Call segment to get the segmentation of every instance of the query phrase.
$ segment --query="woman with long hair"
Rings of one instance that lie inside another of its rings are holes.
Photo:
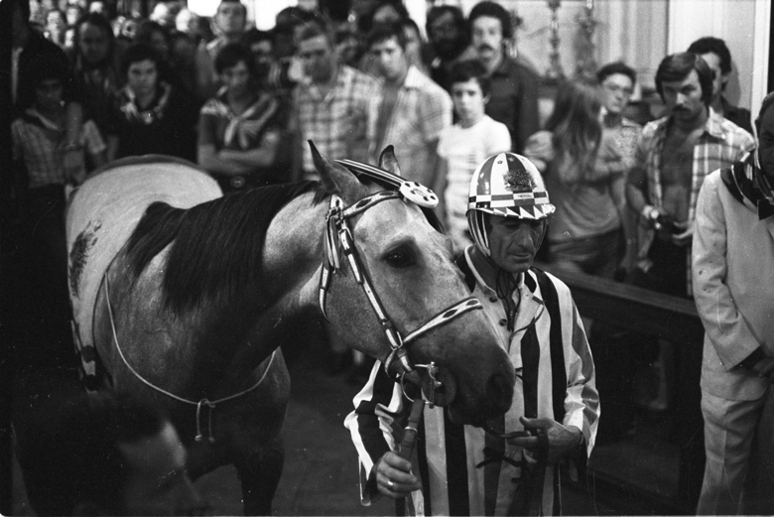
[[[582,80],[571,80],[560,85],[553,111],[546,124],[546,129],[534,134],[528,139],[524,153],[538,168],[545,177],[547,189],[556,210],[548,230],[548,257],[550,262],[569,270],[613,278],[622,257],[624,243],[621,222],[625,207],[624,184],[625,166],[614,139],[605,133],[601,123],[602,101],[597,84]]]

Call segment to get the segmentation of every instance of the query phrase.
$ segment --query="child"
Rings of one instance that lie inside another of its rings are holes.
[[[477,164],[481,163],[489,156],[511,150],[511,140],[507,127],[486,115],[484,109],[489,99],[490,81],[485,67],[477,61],[464,61],[455,65],[450,73],[451,91],[454,109],[459,121],[441,133],[437,149],[440,169],[434,186],[440,201],[439,211],[454,245],[455,254],[459,253],[472,243],[468,231],[466,216],[470,181]]]

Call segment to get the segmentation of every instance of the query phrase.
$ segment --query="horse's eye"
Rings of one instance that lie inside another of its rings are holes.
[[[389,252],[385,257],[385,259],[390,266],[397,268],[405,268],[415,264],[415,254],[410,248],[403,246]]]

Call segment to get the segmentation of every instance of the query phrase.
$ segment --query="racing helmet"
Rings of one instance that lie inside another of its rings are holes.
[[[542,176],[533,163],[526,158],[514,153],[507,152],[491,156],[481,163],[474,172],[470,184],[467,217],[469,230],[476,245],[486,256],[490,255],[489,245],[485,222],[487,214],[496,216],[535,220],[543,220],[556,211],[550,201]]]

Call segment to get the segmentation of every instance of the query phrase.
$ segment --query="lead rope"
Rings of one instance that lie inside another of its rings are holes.
[[[127,368],[136,378],[149,387],[171,398],[183,403],[196,406],[196,425],[197,433],[195,437],[195,442],[200,442],[204,441],[204,437],[201,431],[201,408],[206,405],[209,409],[208,416],[208,442],[214,444],[215,440],[212,433],[212,413],[218,404],[240,397],[256,389],[265,379],[273,363],[276,354],[276,350],[272,352],[269,362],[260,378],[255,385],[241,392],[213,401],[203,398],[197,402],[183,398],[161,388],[156,386],[145,379],[129,364],[122,351],[118,341],[109,289],[109,278],[106,272],[104,276],[105,284],[106,298],[113,339],[120,357]]]

